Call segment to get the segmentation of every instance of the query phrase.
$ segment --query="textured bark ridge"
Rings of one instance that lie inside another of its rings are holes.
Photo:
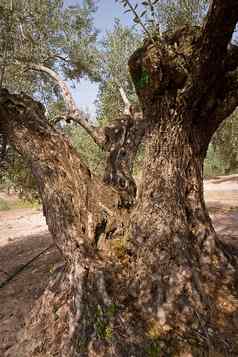
[[[133,164],[140,144],[145,134],[147,124],[140,113],[135,113],[132,115],[124,115],[110,124],[109,126],[105,128],[105,147],[107,151],[106,165],[104,177],[104,182],[114,187],[119,191],[121,198],[121,205],[128,208],[134,204],[137,191],[136,184],[132,176]]]
[[[106,168],[103,183],[90,172],[66,138],[47,122],[42,106],[26,96],[11,95],[5,90],[0,92],[0,130],[26,159],[36,177],[50,231],[65,260],[65,266],[54,273],[47,289],[34,308],[25,328],[20,334],[17,346],[8,351],[7,356],[29,357],[140,356],[237,356],[238,301],[237,292],[237,259],[217,238],[205,206],[203,195],[203,163],[211,137],[219,125],[238,105],[237,51],[228,46],[238,17],[238,2],[217,0],[211,2],[208,15],[202,28],[185,26],[174,33],[167,33],[158,41],[146,40],[129,60],[129,66],[143,113],[138,116],[129,112],[99,132],[94,131],[92,135],[107,153]],[[145,143],[145,154],[140,191],[136,198],[136,185],[131,173],[137,149],[143,139]]]

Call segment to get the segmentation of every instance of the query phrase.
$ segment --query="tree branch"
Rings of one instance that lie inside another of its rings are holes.
[[[229,72],[230,71],[234,71],[238,66],[238,46],[230,43],[227,55],[225,59],[224,68],[225,66],[225,71]]]
[[[202,40],[201,44],[199,60],[200,66],[200,73],[202,73],[206,76],[211,76],[211,74],[217,74],[221,67],[223,60],[226,56],[228,44],[230,43],[236,24],[238,20],[238,2],[233,0],[211,0],[210,7],[208,13],[203,25],[202,34]]]
[[[192,78],[191,85],[188,86],[184,94],[184,98],[186,98],[187,105],[190,112],[193,112],[196,120],[197,113],[201,113],[202,109],[208,98],[211,90],[216,91],[219,95],[220,88],[219,83],[223,80],[225,73],[224,63],[227,56],[228,46],[231,40],[238,18],[238,1],[228,0],[211,0],[208,13],[203,25],[201,36],[198,43],[198,53],[193,55],[194,69],[192,73]]]
[[[5,133],[10,143],[25,159],[35,177],[44,207],[48,226],[58,247],[63,253],[65,257],[70,256],[69,246],[65,243],[69,238],[68,231],[72,232],[73,249],[77,249],[82,252],[82,262],[85,258],[84,249],[89,243],[93,243],[96,227],[101,221],[102,205],[110,212],[117,213],[117,204],[120,200],[118,192],[99,181],[82,161],[79,155],[66,138],[50,124],[44,114],[43,106],[26,95],[12,95],[3,88],[0,92],[0,134]]]
[[[43,72],[49,75],[59,86],[62,92],[68,112],[57,115],[57,121],[63,119],[67,121],[73,121],[82,126],[100,147],[107,152],[107,157],[106,168],[104,178],[104,182],[118,190],[121,201],[121,206],[128,207],[133,204],[136,194],[136,185],[132,176],[132,171],[135,158],[139,145],[145,133],[145,129],[148,125],[143,119],[141,113],[134,112],[123,88],[119,88],[125,107],[125,114],[114,121],[105,127],[101,128],[92,127],[82,112],[78,109],[67,85],[55,71],[43,65],[38,65],[29,63],[27,69]]]
[[[221,122],[231,115],[238,105],[238,70],[235,71],[235,72],[227,74],[225,80],[223,92],[223,96],[221,97],[216,109],[214,113],[214,122],[215,122],[217,126],[221,124]]]
[[[213,134],[217,130],[221,123],[233,113],[238,106],[238,70],[227,74],[224,81],[222,83],[222,90],[216,98],[212,108],[204,106],[203,111],[196,125],[200,127],[200,133],[204,140],[208,145]]]
[[[149,39],[150,37],[153,43],[153,40],[150,33],[145,26],[142,20],[141,21],[141,17],[138,14],[136,10],[136,7],[132,5],[131,1],[127,0],[124,0],[124,1],[135,18],[137,23],[141,26],[144,32],[148,37]]]
[[[125,106],[124,110],[124,114],[126,115],[130,115],[130,112],[131,104],[129,100],[126,95],[125,91],[124,91],[123,87],[121,87],[119,88],[120,94],[121,96]]]
[[[1,282],[0,285],[0,289],[2,288],[12,281],[12,279],[13,279],[30,265],[37,259],[42,255],[51,249],[55,247],[55,246],[53,243],[46,248],[40,252],[35,256],[32,258],[27,262],[16,269],[11,275],[5,272],[4,273],[8,275],[8,276],[5,281]]]
[[[43,72],[47,74],[55,81],[56,81],[61,90],[66,106],[68,112],[66,116],[62,114],[62,118],[66,118],[66,122],[71,120],[82,126],[93,139],[97,145],[102,146],[104,141],[104,137],[102,134],[101,130],[98,129],[89,124],[87,118],[83,116],[81,111],[78,109],[73,97],[67,85],[56,72],[49,68],[43,65],[31,64],[28,67],[28,69]]]

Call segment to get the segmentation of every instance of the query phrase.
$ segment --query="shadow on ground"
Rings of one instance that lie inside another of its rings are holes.
[[[0,356],[4,356],[4,353],[16,342],[16,334],[22,327],[24,323],[24,319],[31,309],[34,303],[44,291],[54,266],[61,262],[61,257],[59,252],[56,247],[52,247],[47,250],[0,289]],[[34,257],[51,245],[52,241],[50,234],[28,236],[21,240],[17,240],[8,244],[1,248],[0,253],[0,285],[5,282],[8,277],[12,275],[21,268]]]

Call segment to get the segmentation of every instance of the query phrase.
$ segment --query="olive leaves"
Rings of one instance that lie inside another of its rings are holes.
[[[159,30],[157,21],[156,20],[156,9],[155,5],[160,1],[158,0],[149,0],[138,2],[137,1],[135,5],[134,6],[130,0],[115,0],[116,2],[120,2],[125,9],[124,13],[131,13],[133,17],[133,21],[137,24],[140,25],[144,32],[146,34],[151,38],[152,36],[151,31],[152,33],[151,29],[155,29]]]

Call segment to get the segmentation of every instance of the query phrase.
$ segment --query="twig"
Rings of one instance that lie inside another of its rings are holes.
[[[124,91],[123,87],[121,87],[119,88],[120,94],[121,96],[125,106],[124,109],[124,114],[130,115],[130,112],[131,104],[129,100],[126,95],[125,91]]]
[[[130,9],[133,14],[137,20],[137,21],[140,25],[144,31],[148,36],[149,38],[153,40],[150,33],[145,26],[141,20],[139,15],[137,13],[135,9],[132,5],[129,0],[125,0],[125,2]]]
[[[45,253],[45,252],[54,247],[54,244],[52,244],[49,246],[34,257],[22,266],[16,270],[13,274],[9,275],[7,272],[8,278],[0,284],[0,289],[7,285],[10,281],[20,273],[26,268],[35,260]]]
[[[64,99],[67,110],[67,116],[63,115],[61,119],[65,118],[66,120],[73,121],[82,126],[93,139],[96,144],[101,147],[104,141],[104,137],[100,135],[99,131],[89,123],[87,119],[77,107],[76,103],[74,99],[66,82],[52,69],[41,64],[34,64],[32,63],[28,65],[27,70],[33,70],[45,73],[49,75],[57,84],[61,90],[62,95]]]

